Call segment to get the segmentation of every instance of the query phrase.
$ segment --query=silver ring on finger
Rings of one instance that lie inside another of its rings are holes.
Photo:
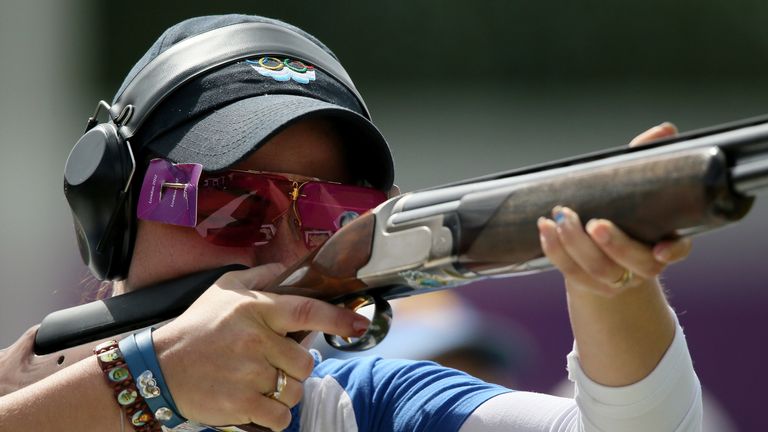
[[[632,281],[634,277],[634,273],[630,270],[625,268],[621,276],[611,283],[617,288],[623,289]]]
[[[279,401],[280,396],[282,392],[285,388],[287,384],[287,378],[285,372],[281,369],[277,367],[277,374],[276,387],[275,391],[267,393],[266,396],[272,399]]]

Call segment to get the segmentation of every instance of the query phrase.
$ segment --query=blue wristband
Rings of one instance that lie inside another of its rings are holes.
[[[168,428],[172,428],[187,421],[178,414],[178,410],[173,401],[169,390],[162,375],[155,353],[151,335],[153,328],[149,327],[136,334],[132,334],[120,341],[119,345],[127,365],[136,382],[137,388],[158,421]]]

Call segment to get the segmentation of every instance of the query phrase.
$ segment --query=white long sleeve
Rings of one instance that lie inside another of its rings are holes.
[[[461,428],[461,432],[567,432],[583,431],[620,432],[691,432],[700,431],[702,426],[702,409],[701,386],[695,373],[682,329],[676,322],[676,332],[672,343],[655,369],[644,379],[631,385],[622,387],[607,387],[594,382],[585,375],[579,364],[577,350],[568,355],[569,378],[576,384],[575,399],[570,399],[529,392],[516,392],[499,395],[487,401],[475,410]]]

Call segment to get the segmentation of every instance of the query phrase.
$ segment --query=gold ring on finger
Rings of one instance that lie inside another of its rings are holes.
[[[633,280],[634,276],[633,272],[630,270],[625,268],[623,272],[620,277],[615,280],[612,284],[616,287],[621,289],[624,288]]]
[[[265,395],[270,398],[278,401],[282,392],[285,388],[287,384],[287,378],[285,372],[281,369],[277,367],[277,376],[276,387],[275,391],[269,393]]]

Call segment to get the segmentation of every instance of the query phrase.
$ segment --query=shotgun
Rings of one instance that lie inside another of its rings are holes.
[[[325,339],[336,348],[359,351],[376,345],[387,333],[393,316],[387,300],[458,286],[492,276],[525,274],[551,268],[540,250],[536,220],[549,214],[554,205],[566,205],[577,211],[585,222],[592,218],[610,219],[635,239],[651,244],[666,239],[697,234],[740,220],[748,213],[758,191],[768,188],[768,115],[694,131],[634,148],[616,148],[395,196],[342,228],[323,245],[278,278],[266,291],[313,297],[355,309],[365,305],[374,305],[372,324],[361,338],[348,341],[329,334]],[[21,388],[91,354],[90,343],[177,317],[222,274],[246,267],[233,265],[191,275],[127,294],[51,313],[39,325],[28,330],[14,345],[0,352],[0,362],[14,362],[14,376],[0,376],[0,395]],[[18,353],[29,352],[32,346],[36,355],[29,359]]]

